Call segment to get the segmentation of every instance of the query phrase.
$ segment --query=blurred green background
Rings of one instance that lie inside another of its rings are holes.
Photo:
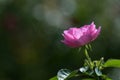
[[[61,35],[63,31],[64,30],[69,28],[70,27],[79,27],[84,25],[85,24],[89,24],[93,21],[94,21],[97,27],[101,25],[102,29],[100,36],[92,43],[93,51],[90,55],[93,59],[98,59],[104,56],[106,61],[109,58],[115,58],[120,59],[120,0],[0,0],[0,80],[47,80],[52,77],[56,75],[57,71],[62,68],[67,68],[73,70],[78,68],[82,66],[85,57],[83,53],[78,53],[77,49],[70,48],[60,42],[63,38]]]

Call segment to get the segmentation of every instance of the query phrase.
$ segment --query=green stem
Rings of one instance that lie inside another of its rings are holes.
[[[87,60],[91,62],[91,58],[89,56],[87,49],[85,49],[85,55],[87,59]]]
[[[87,59],[88,64],[89,63],[88,65],[92,71],[93,68],[93,64],[91,59],[88,53],[88,48],[86,47],[87,45],[85,47],[85,55]]]

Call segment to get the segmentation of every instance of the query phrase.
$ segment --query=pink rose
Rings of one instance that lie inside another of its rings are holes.
[[[90,25],[85,25],[79,28],[74,28],[76,27],[72,28],[67,29],[69,30],[64,30],[63,34],[62,34],[64,38],[64,40],[62,40],[63,43],[70,47],[74,47],[72,48],[76,47],[80,47],[89,43],[97,38],[100,32],[101,28],[100,26],[97,30],[96,27],[96,26],[93,21]]]

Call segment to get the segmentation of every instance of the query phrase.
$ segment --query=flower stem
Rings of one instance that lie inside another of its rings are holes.
[[[86,44],[85,49],[85,55],[87,59],[88,65],[92,71],[93,68],[93,64],[91,59],[88,53],[89,48],[88,47]]]
[[[85,55],[87,59],[87,60],[91,62],[91,58],[89,56],[87,49],[85,49]]]

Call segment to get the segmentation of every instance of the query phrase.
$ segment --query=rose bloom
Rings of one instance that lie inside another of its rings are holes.
[[[63,43],[70,47],[74,47],[72,48],[76,47],[80,47],[85,45],[89,43],[97,38],[100,32],[101,28],[102,27],[98,27],[98,29],[96,29],[96,26],[93,21],[90,25],[85,25],[79,28],[73,27],[75,28],[69,28],[68,30],[64,30],[63,34],[62,34],[64,38],[64,40],[62,40]]]

